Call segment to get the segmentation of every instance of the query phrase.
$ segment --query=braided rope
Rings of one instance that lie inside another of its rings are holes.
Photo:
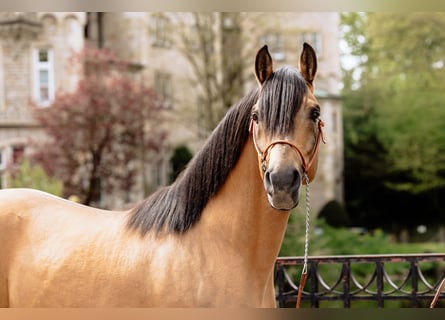
[[[304,288],[307,276],[307,264],[308,258],[309,238],[310,216],[310,199],[309,184],[309,180],[308,176],[306,172],[304,172],[303,177],[305,181],[306,186],[305,209],[306,207],[305,226],[305,239],[304,256],[304,260],[300,283],[298,290],[296,306],[298,309],[300,306],[301,299],[303,288]]]
[[[306,198],[305,196],[306,207],[305,228],[305,240],[304,255],[304,259],[303,272],[306,272],[307,270],[308,251],[309,245],[309,237],[310,217],[310,198],[309,183],[309,179],[305,171],[303,178],[305,179],[306,185]]]

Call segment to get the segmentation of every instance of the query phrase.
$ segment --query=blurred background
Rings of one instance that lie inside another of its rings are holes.
[[[37,188],[85,204],[108,209],[127,208],[159,188],[172,182],[200,147],[230,106],[256,85],[253,68],[255,54],[262,45],[268,44],[276,68],[285,65],[297,66],[303,42],[308,42],[315,48],[319,60],[315,94],[320,102],[328,143],[321,146],[318,175],[311,185],[311,254],[328,254],[440,252],[445,240],[445,89],[445,13],[270,12],[2,12],[0,18],[0,186]],[[304,213],[300,207],[291,216],[281,255],[300,255],[303,251]]]

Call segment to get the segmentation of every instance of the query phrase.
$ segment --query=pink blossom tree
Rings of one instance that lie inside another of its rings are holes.
[[[103,49],[88,49],[73,58],[83,69],[83,78],[79,81],[77,89],[71,93],[59,93],[50,107],[42,109],[33,104],[33,114],[38,123],[42,126],[48,138],[45,142],[38,144],[33,158],[49,173],[60,179],[63,183],[65,196],[76,194],[84,204],[90,204],[102,192],[112,192],[118,190],[130,190],[135,183],[136,174],[142,170],[141,163],[147,159],[150,152],[158,152],[163,146],[167,135],[163,122],[162,101],[153,89],[141,82],[135,80],[136,76],[132,73],[130,64],[121,61],[110,51]]]

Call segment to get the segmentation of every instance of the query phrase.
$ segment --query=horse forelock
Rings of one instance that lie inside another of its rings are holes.
[[[278,135],[283,136],[294,130],[294,118],[301,106],[308,89],[304,79],[298,70],[290,67],[283,67],[272,74],[270,78],[263,85],[259,99],[259,115],[264,124],[265,129],[270,136]]]
[[[185,170],[172,185],[159,190],[143,201],[132,210],[128,224],[128,228],[137,230],[143,235],[153,229],[158,232],[164,230],[176,233],[183,233],[190,229],[200,218],[204,208],[210,199],[221,187],[240,157],[242,149],[246,142],[249,134],[249,126],[252,107],[258,101],[259,89],[252,91],[236,104],[230,108],[226,115],[218,125],[202,148],[191,161]]]

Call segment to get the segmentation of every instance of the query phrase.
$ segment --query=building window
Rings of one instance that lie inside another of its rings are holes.
[[[281,35],[277,33],[271,33],[263,36],[261,39],[262,44],[267,44],[271,55],[274,60],[281,61],[285,59],[284,46],[283,39]]]
[[[316,32],[304,32],[300,34],[299,39],[299,45],[300,49],[302,47],[304,42],[306,42],[311,45],[314,49],[318,57],[322,57],[322,38],[320,33]]]
[[[172,109],[173,107],[172,89],[171,84],[171,75],[167,73],[156,71],[155,74],[154,86],[156,93],[160,96],[162,100],[162,104],[164,109]]]
[[[73,50],[77,52],[81,50],[84,44],[83,31],[83,27],[80,21],[74,16],[68,16],[64,21],[64,33],[66,36],[67,43],[69,47],[69,49]]]
[[[154,46],[169,48],[171,46],[170,33],[171,26],[170,22],[168,18],[162,15],[156,15],[151,16],[149,24],[149,35],[151,44]]]
[[[37,103],[42,106],[49,106],[54,99],[55,94],[54,85],[54,64],[53,51],[49,49],[36,49],[34,52],[34,97]]]

